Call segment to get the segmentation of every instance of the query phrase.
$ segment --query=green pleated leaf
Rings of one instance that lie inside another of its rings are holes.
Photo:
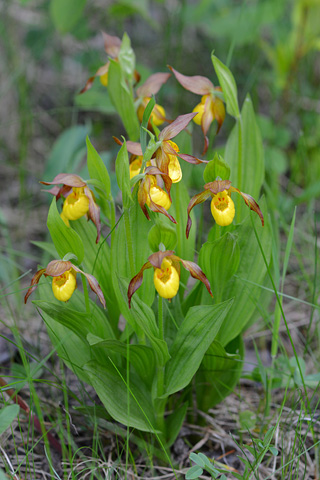
[[[150,347],[143,345],[133,345],[131,345],[129,354],[130,364],[133,366],[137,373],[147,385],[151,386],[155,372],[155,357],[153,351]],[[127,344],[117,340],[106,340],[91,334],[87,336],[88,343],[94,348],[96,346],[102,347],[105,351],[107,356],[109,351],[118,353],[125,358],[127,358]]]
[[[118,57],[122,70],[129,79],[132,79],[134,73],[135,67],[135,55],[133,50],[131,46],[131,42],[129,37],[125,32],[122,39],[122,41],[121,46]]]
[[[117,181],[119,187],[122,193],[122,202],[124,208],[129,208],[132,203],[132,197],[130,184],[130,180],[129,163],[128,154],[126,146],[126,141],[124,141],[118,153],[116,160],[115,166]]]
[[[199,258],[199,264],[209,280],[215,300],[218,304],[222,300],[224,288],[231,278],[237,271],[240,260],[240,250],[237,239],[237,235],[228,232],[220,238],[212,242],[208,242],[204,243],[200,251]]]
[[[241,375],[243,365],[244,347],[241,335],[227,346],[227,350],[216,340],[211,344],[204,357],[201,365],[196,375],[196,387],[197,405],[199,409],[206,411],[210,408],[219,403],[232,392]]]
[[[2,408],[1,407],[0,414],[0,435],[5,432],[6,429],[10,426],[13,421],[17,416],[19,412],[19,406],[14,404],[15,405],[9,405]]]
[[[121,65],[115,60],[110,60],[110,65],[108,73],[108,89],[111,100],[121,118],[130,140],[135,141],[139,140],[140,130],[140,125],[135,110],[133,98],[126,83],[121,69]]]
[[[47,221],[47,225],[53,242],[56,249],[62,259],[66,254],[70,252],[77,256],[77,262],[78,264],[82,262],[84,255],[84,247],[80,237],[71,227],[67,227],[64,222],[61,218],[58,211],[56,204],[56,199],[55,196],[52,200],[51,205],[49,209]]]
[[[227,141],[225,152],[225,159],[231,169],[230,179],[233,186],[237,188],[241,191],[250,195],[257,201],[258,201],[262,184],[264,180],[264,161],[262,137],[258,126],[250,97],[246,96],[241,113],[241,120],[236,123]],[[236,211],[236,218],[238,223],[248,215],[248,209],[240,195],[235,194],[231,195],[235,203]],[[241,129],[242,138],[241,147],[241,156],[239,159],[239,129]]]
[[[233,301],[232,299],[218,305],[199,306],[191,307],[177,332],[175,340],[170,350],[171,358],[167,365],[165,375],[165,392],[164,397],[168,396],[185,387],[191,380],[198,369],[207,350],[215,338],[220,328],[223,321],[231,307]]]
[[[246,326],[256,309],[258,300],[261,293],[260,288],[253,284],[263,285],[266,274],[266,267],[258,245],[252,225],[250,215],[241,225],[237,226],[236,232],[238,236],[238,242],[240,249],[240,260],[238,269],[236,274],[229,282],[224,292],[224,299],[234,297],[234,302],[228,314],[222,330],[219,333],[217,339],[224,346],[241,333]],[[266,214],[267,209],[265,200],[263,198],[260,202],[262,210],[265,214],[265,226],[262,227],[259,217],[252,212],[251,215],[260,238],[261,243],[268,262],[270,262],[272,245],[268,218]],[[241,279],[249,280],[249,284]]]
[[[223,92],[226,104],[227,112],[232,116],[239,119],[240,115],[237,94],[237,88],[236,83],[232,74],[228,67],[221,62],[215,55],[211,55],[211,59],[221,87]]]
[[[125,382],[126,374],[124,371],[117,371],[110,361],[107,367],[103,366],[96,362],[92,361],[85,366],[85,371],[88,375],[97,393],[108,412],[115,420],[123,424],[144,431],[155,432],[155,419],[150,392],[149,392],[144,384],[131,373],[130,376],[129,415],[128,419],[128,406],[127,402],[128,392],[128,388]]]
[[[91,179],[96,179],[100,181],[104,188],[104,192],[106,199],[111,199],[111,184],[109,174],[107,169],[103,161],[98,153],[95,149],[90,141],[88,135],[86,139],[87,151],[87,165],[89,173]]]
[[[60,33],[66,33],[70,31],[77,23],[81,19],[85,5],[86,5],[86,0],[51,0],[50,5],[50,11],[51,17],[56,28]]]

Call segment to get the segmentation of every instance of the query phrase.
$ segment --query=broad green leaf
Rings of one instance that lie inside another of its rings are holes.
[[[157,364],[164,365],[170,357],[168,350],[167,343],[159,338],[159,330],[155,320],[154,311],[147,305],[135,294],[132,298],[131,309],[129,309],[128,304],[127,296],[128,282],[118,277],[119,293],[122,297],[121,310],[122,314],[128,322],[134,329],[138,335],[142,332],[147,337],[151,344],[157,359]]]
[[[216,56],[212,54],[211,59],[221,87],[223,92],[227,110],[229,114],[237,119],[240,115],[237,94],[237,88],[236,83],[232,74],[228,67],[221,62]]]
[[[117,371],[110,361],[107,367],[103,366],[96,362],[92,361],[85,366],[85,371],[90,378],[92,384],[105,407],[111,416],[117,421],[123,424],[143,431],[154,432],[156,423],[150,392],[149,392],[144,384],[134,375],[130,372],[130,385],[127,386],[125,382],[126,374],[124,371]],[[128,387],[130,392],[129,415],[128,419],[128,406],[127,402],[128,392]]]
[[[222,401],[227,396],[232,392],[241,375],[243,364],[244,349],[242,337],[240,336],[235,339],[225,348],[216,340],[211,344],[204,357],[200,367],[196,375],[196,390],[197,404],[199,409],[206,411]]]
[[[231,307],[233,301],[232,299],[218,305],[208,305],[191,307],[186,317],[183,321],[178,331],[174,342],[170,350],[171,358],[167,364],[165,375],[165,391],[164,398],[187,386],[198,369],[207,350],[215,338],[224,319]]]
[[[129,162],[128,154],[126,146],[126,142],[125,140],[119,151],[116,159],[115,166],[117,181],[119,187],[122,193],[122,200],[124,209],[129,208],[132,203],[132,197],[130,185],[130,181]]]
[[[236,274],[227,285],[224,294],[224,299],[230,298],[234,298],[234,302],[216,339],[224,346],[241,333],[249,321],[256,308],[256,303],[261,293],[260,288],[253,284],[262,285],[265,279],[266,273],[266,267],[258,245],[252,225],[250,215],[242,224],[237,226],[236,231],[238,238],[238,242],[240,249],[240,260],[238,269]],[[267,209],[265,200],[263,198],[260,203],[261,208],[265,216],[265,227],[261,226],[260,218],[252,212],[251,213],[257,231],[268,262],[270,262],[272,245],[268,218],[266,213]],[[250,281],[245,283],[242,279]]]
[[[218,176],[223,180],[228,180],[230,176],[230,167],[223,159],[220,155],[216,153],[214,158],[207,164],[203,174],[204,181],[207,183],[215,181]]]
[[[130,140],[135,141],[139,140],[140,128],[134,105],[133,97],[126,83],[121,69],[121,65],[115,60],[110,60],[110,65],[108,75],[108,89],[111,100],[121,118]]]
[[[86,140],[87,150],[87,165],[89,173],[91,179],[97,179],[103,184],[106,198],[110,200],[111,192],[111,184],[109,174],[107,169],[103,161],[100,156],[96,150],[93,146],[88,136],[87,136]]]
[[[11,424],[18,414],[20,409],[18,405],[14,404],[15,405],[9,405],[2,408],[1,407],[0,414],[0,435],[5,432],[5,431]]]
[[[251,99],[248,95],[244,102],[241,114],[241,118],[234,127],[227,141],[225,152],[225,159],[231,169],[231,174],[230,178],[232,185],[241,191],[250,195],[258,202],[261,188],[264,178],[264,160],[262,139],[260,131],[256,121]],[[238,223],[248,215],[248,208],[239,194],[233,194],[232,197],[234,201],[236,210],[236,218]],[[239,154],[239,139],[241,135],[241,148]]]
[[[111,253],[111,265],[112,263],[111,274],[114,281],[117,275],[130,280],[136,275],[152,253],[147,240],[149,231],[152,226],[152,222],[147,220],[142,211],[138,203],[135,198],[134,204],[130,208],[128,212],[129,221],[123,217],[117,227]],[[144,271],[142,284],[134,296],[139,296],[147,305],[151,306],[154,300],[155,290],[153,282],[153,269]],[[131,271],[129,256],[129,248],[132,248],[133,266],[133,271]],[[127,235],[125,221],[127,221],[127,225],[130,229],[131,243]],[[116,280],[115,290],[118,289]]]
[[[166,222],[161,220],[151,228],[148,235],[148,242],[150,247],[153,252],[159,251],[159,247],[162,242],[166,250],[173,250],[177,243],[177,237],[176,230],[172,223],[173,222]]]
[[[66,33],[70,31],[77,23],[82,17],[84,8],[86,4],[86,0],[51,0],[50,7],[50,11],[51,17],[55,26],[60,33]]]
[[[68,252],[72,253],[76,255],[78,260],[77,262],[79,265],[82,261],[84,256],[84,247],[80,237],[71,227],[67,227],[64,222],[61,218],[58,211],[56,204],[56,199],[55,196],[52,200],[51,205],[49,209],[47,221],[47,226],[49,230],[52,240],[57,251],[62,259]]]
[[[185,479],[188,480],[195,480],[199,478],[203,473],[203,469],[200,466],[196,465],[194,466],[192,466],[187,472],[185,476]]]
[[[237,235],[228,232],[221,237],[213,242],[208,242],[204,243],[200,251],[199,258],[199,264],[209,280],[214,297],[217,304],[223,299],[223,292],[226,285],[230,279],[237,271],[240,259],[240,250],[237,239]]]
[[[130,80],[133,78],[135,67],[135,55],[133,50],[131,46],[131,42],[129,37],[125,32],[122,39],[120,51],[118,57],[122,70],[125,74]]]
[[[130,349],[129,354],[130,364],[133,366],[137,373],[147,385],[151,386],[155,372],[155,359],[153,351],[149,346],[130,344]],[[127,358],[127,344],[117,340],[107,340],[88,333],[87,339],[89,343],[93,348],[97,345],[105,349],[106,355],[108,351],[119,353],[125,358]]]
[[[46,163],[45,171],[42,179],[46,181],[51,181],[57,174],[70,171],[74,172],[79,152],[84,148],[86,136],[90,134],[90,126],[77,125],[64,131],[55,142]]]

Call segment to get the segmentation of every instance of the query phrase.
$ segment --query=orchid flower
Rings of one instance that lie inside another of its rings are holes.
[[[206,152],[209,145],[209,141],[207,135],[210,126],[215,118],[218,124],[217,133],[219,132],[225,118],[225,108],[222,100],[214,93],[221,92],[221,87],[214,87],[213,83],[207,78],[199,75],[193,76],[187,76],[180,73],[170,66],[169,67],[174,74],[179,83],[187,90],[202,96],[201,101],[192,111],[198,114],[193,119],[195,123],[201,126],[205,141],[203,156]]]
[[[137,115],[141,123],[142,121],[144,111],[150,100],[152,96],[157,94],[163,84],[167,81],[171,74],[167,73],[155,73],[148,78],[143,85],[137,88],[136,93],[138,98],[136,104],[137,102]],[[158,126],[167,121],[166,116],[165,110],[161,105],[155,104],[151,114],[151,118],[154,125]]]
[[[264,226],[264,219],[259,206],[253,198],[249,195],[232,186],[230,180],[216,180],[204,185],[205,190],[191,198],[187,210],[188,216],[186,232],[186,237],[188,238],[192,223],[190,213],[194,206],[204,202],[207,198],[211,197],[211,212],[216,223],[221,226],[226,226],[231,224],[235,215],[235,209],[233,200],[231,198],[231,192],[237,192],[242,196],[247,206],[258,214],[261,220],[262,226]]]
[[[173,298],[178,293],[180,278],[180,262],[189,271],[192,277],[201,281],[204,283],[210,295],[213,296],[211,290],[210,283],[205,275],[198,265],[193,262],[184,260],[174,254],[174,251],[170,250],[166,251],[159,251],[149,256],[147,262],[142,267],[136,276],[133,277],[129,284],[127,296],[128,296],[128,300],[129,308],[131,308],[131,299],[133,295],[141,285],[143,280],[143,274],[144,270],[154,267],[154,285],[159,295],[164,298],[169,299]]]
[[[27,301],[32,292],[37,288],[39,281],[42,275],[52,277],[52,288],[54,296],[60,301],[67,302],[71,297],[77,287],[76,278],[76,274],[79,273],[83,274],[86,278],[92,291],[97,295],[104,308],[106,307],[106,303],[100,285],[94,276],[83,271],[69,261],[57,260],[53,260],[48,264],[46,268],[41,269],[36,272],[31,281],[31,284],[25,296],[24,302],[27,303]]]
[[[97,229],[97,234],[96,243],[99,242],[101,232],[100,209],[98,205],[96,204],[93,192],[88,187],[85,181],[79,175],[60,173],[50,182],[39,182],[45,185],[54,185],[54,187],[47,192],[56,196],[57,201],[61,196],[65,197],[61,217],[63,219],[67,226],[69,226],[69,220],[76,220],[85,215],[94,223]],[[58,184],[64,184],[59,189]]]

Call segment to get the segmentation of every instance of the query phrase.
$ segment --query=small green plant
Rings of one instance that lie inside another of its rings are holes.
[[[227,480],[227,477],[219,470],[214,467],[214,463],[210,460],[209,460],[207,456],[202,453],[197,454],[192,452],[189,457],[190,461],[194,461],[195,465],[191,467],[188,471],[185,476],[186,480],[196,480],[202,475],[204,471],[208,472],[211,476],[212,480],[213,479]]]

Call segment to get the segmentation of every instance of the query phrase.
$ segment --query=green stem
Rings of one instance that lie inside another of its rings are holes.
[[[131,278],[134,276],[135,272],[135,266],[133,250],[133,244],[131,231],[130,220],[130,216],[129,209],[125,209],[124,212],[125,227],[127,244],[128,254],[129,258],[129,262]]]
[[[162,400],[157,400],[157,407],[156,411],[157,425],[160,430],[164,433],[164,411],[166,403],[166,399]],[[163,310],[163,299],[159,294],[158,299],[158,318],[159,338],[164,341],[164,333]],[[157,367],[157,397],[161,397],[164,392],[164,366],[159,364]]]
[[[85,299],[86,313],[90,314],[90,309],[89,296],[88,289],[86,281],[85,275],[81,274],[81,278],[83,287],[84,297]]]
[[[240,190],[242,190],[242,162],[243,152],[242,125],[242,121],[241,114],[237,121],[238,129],[238,163],[237,168],[238,166],[237,177],[237,183],[236,187]],[[240,203],[240,199],[237,200],[238,206],[238,207],[236,211],[237,213],[237,223],[240,223],[241,215],[241,208],[239,208]]]

